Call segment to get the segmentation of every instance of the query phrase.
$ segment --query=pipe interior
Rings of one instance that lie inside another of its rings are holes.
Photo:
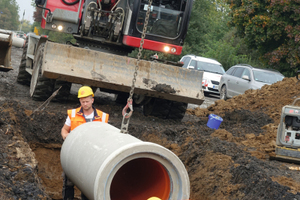
[[[164,166],[159,162],[155,160],[148,158],[138,158],[133,160],[132,160],[122,166],[117,172],[113,178],[110,188],[110,196],[111,200],[146,200],[151,197],[157,197],[163,200],[169,199],[171,189],[170,188],[170,178],[168,173]]]

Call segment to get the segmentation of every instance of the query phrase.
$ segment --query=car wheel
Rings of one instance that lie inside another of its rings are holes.
[[[220,92],[220,99],[227,100],[228,99],[227,96],[227,89],[225,85],[223,85]]]

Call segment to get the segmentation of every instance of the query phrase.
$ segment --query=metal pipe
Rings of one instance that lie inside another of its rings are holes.
[[[68,177],[89,199],[110,200],[146,200],[151,197],[157,197],[163,200],[184,200],[189,199],[190,189],[188,174],[183,164],[177,156],[169,150],[157,144],[142,141],[128,134],[120,133],[120,130],[109,124],[98,122],[90,122],[79,126],[72,131],[63,143],[61,151],[61,164],[64,171]]]

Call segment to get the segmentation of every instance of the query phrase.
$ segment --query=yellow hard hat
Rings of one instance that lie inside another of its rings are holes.
[[[156,197],[151,197],[146,200],[162,200],[160,198]]]
[[[94,96],[94,94],[92,89],[88,86],[82,86],[78,91],[78,98],[81,98],[86,97],[92,95],[93,98]]]

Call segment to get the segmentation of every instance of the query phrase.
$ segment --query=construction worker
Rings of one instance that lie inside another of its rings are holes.
[[[94,94],[91,88],[87,86],[82,86],[78,91],[78,97],[81,105],[80,107],[75,109],[71,109],[67,111],[68,115],[68,116],[62,129],[61,130],[61,134],[64,141],[66,138],[70,133],[74,129],[78,126],[87,122],[98,121],[107,123],[108,121],[109,115],[99,110],[94,108],[93,104],[94,100]],[[63,199],[66,200],[73,200],[74,198],[74,185],[68,178],[64,172],[63,177],[64,175],[63,190]],[[82,192],[81,196],[83,200],[88,200]]]

